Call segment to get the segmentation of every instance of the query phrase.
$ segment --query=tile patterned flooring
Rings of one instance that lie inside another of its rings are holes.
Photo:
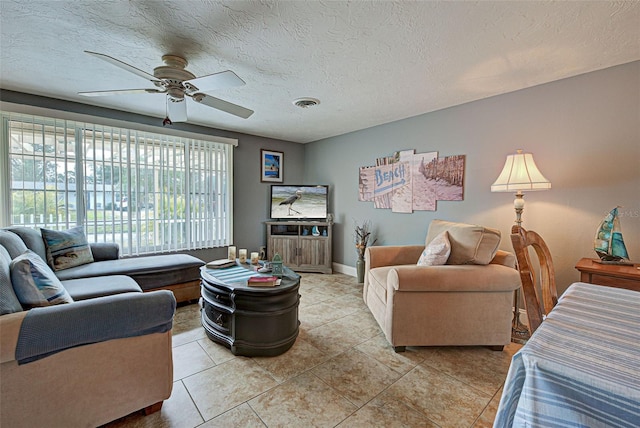
[[[521,345],[510,344],[500,353],[481,347],[408,347],[405,353],[394,353],[362,300],[362,285],[357,284],[355,278],[345,275],[302,274],[299,311],[300,331],[297,341],[289,351],[277,357],[236,357],[226,348],[209,340],[200,324],[199,304],[180,306],[176,313],[173,332],[174,384],[171,397],[165,402],[161,411],[146,417],[137,413],[107,424],[108,428],[123,427],[342,427],[491,427],[511,358]]]

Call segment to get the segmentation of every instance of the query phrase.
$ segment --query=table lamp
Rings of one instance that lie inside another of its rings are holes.
[[[522,220],[521,218],[524,207],[523,191],[533,191],[546,190],[551,188],[551,183],[542,174],[537,167],[534,161],[532,153],[525,153],[521,150],[517,150],[517,153],[508,155],[502,171],[497,179],[491,186],[491,192],[515,192],[514,206],[516,213],[516,225],[521,226]]]
[[[521,150],[517,150],[515,154],[508,155],[502,171],[496,180],[491,186],[491,192],[515,192],[514,206],[516,214],[516,225],[521,228],[522,218],[522,214],[524,207],[523,191],[533,191],[546,190],[551,188],[551,183],[542,174],[537,167],[534,161],[532,153],[525,153]],[[527,328],[520,322],[519,317],[520,287],[515,291],[514,304],[514,316],[512,324],[512,341],[518,343],[525,343],[530,336]]]

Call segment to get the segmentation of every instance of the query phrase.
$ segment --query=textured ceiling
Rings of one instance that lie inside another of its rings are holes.
[[[212,95],[256,111],[249,119],[241,119],[188,100],[189,119],[191,123],[304,143],[640,59],[640,2],[526,2],[483,1],[479,2],[339,1],[64,1],[0,0],[0,88],[86,103],[163,118],[165,114],[164,94],[121,95],[96,98],[79,97],[77,91],[141,88],[153,87],[147,80],[83,53],[85,49],[107,54],[150,73],[161,64],[162,54],[177,54],[189,60],[188,70],[199,76],[230,69],[247,82],[245,86],[214,91]],[[305,110],[291,104],[294,99],[307,96],[320,99],[322,104]]]

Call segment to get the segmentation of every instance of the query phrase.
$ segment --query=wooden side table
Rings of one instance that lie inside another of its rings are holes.
[[[598,263],[595,259],[583,258],[574,266],[580,273],[580,281],[583,282],[632,290],[636,291],[640,291],[640,264],[628,265],[615,265]]]

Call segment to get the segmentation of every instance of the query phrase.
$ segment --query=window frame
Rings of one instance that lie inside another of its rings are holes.
[[[85,183],[83,175],[92,160],[85,159],[83,145],[85,136],[94,130],[116,128],[127,133],[128,145],[132,134],[150,140],[142,143],[142,147],[151,147],[155,138],[159,141],[170,140],[170,144],[183,145],[183,175],[185,183],[184,198],[185,214],[183,227],[186,231],[182,242],[171,242],[169,246],[147,245],[137,245],[130,234],[135,233],[131,228],[120,234],[129,236],[122,255],[132,255],[224,247],[233,242],[233,149],[239,143],[235,139],[162,128],[122,121],[41,108],[32,106],[17,108],[9,103],[0,102],[1,125],[0,164],[0,200],[3,205],[0,209],[0,226],[12,225],[12,183],[10,157],[9,121],[14,120],[45,124],[49,122],[58,123],[64,121],[64,133],[74,132],[76,154],[75,163],[76,175],[75,202],[77,214],[74,222],[67,218],[63,225],[70,227],[81,225],[87,230],[96,226],[96,215],[93,221],[88,220],[89,211],[97,208],[85,204],[91,184]],[[205,177],[215,176],[217,179],[205,180],[214,182],[216,187],[203,187],[189,179],[193,175],[192,166],[198,161],[189,159],[192,152],[198,155],[200,161],[213,153],[216,167],[212,173],[207,167],[199,166],[196,172]],[[199,194],[208,204],[212,202],[211,196],[216,198],[215,208],[197,208],[191,213],[190,205],[191,195]],[[138,175],[143,167],[128,158],[126,164],[130,172]],[[88,239],[95,242],[111,242],[105,239],[98,239],[99,234],[88,232]],[[163,197],[163,189],[153,188],[154,197]],[[204,233],[218,231],[212,239],[203,238]],[[63,193],[67,201],[72,192],[66,187]],[[61,228],[61,222],[56,220],[51,226]],[[95,163],[93,169],[94,184],[97,179]],[[194,221],[200,221],[199,227],[191,227]],[[160,224],[170,224],[165,217]],[[130,188],[126,197],[131,201]],[[151,166],[152,171],[158,171],[157,166]],[[127,212],[140,210],[137,206]],[[58,193],[58,183],[53,193]],[[204,215],[213,211],[216,215]],[[94,142],[90,149],[97,148]],[[42,179],[46,187],[47,178]],[[217,192],[212,196],[205,193]],[[113,219],[106,223],[113,225]],[[93,198],[97,195],[94,188]],[[173,165],[174,173],[177,166]]]

